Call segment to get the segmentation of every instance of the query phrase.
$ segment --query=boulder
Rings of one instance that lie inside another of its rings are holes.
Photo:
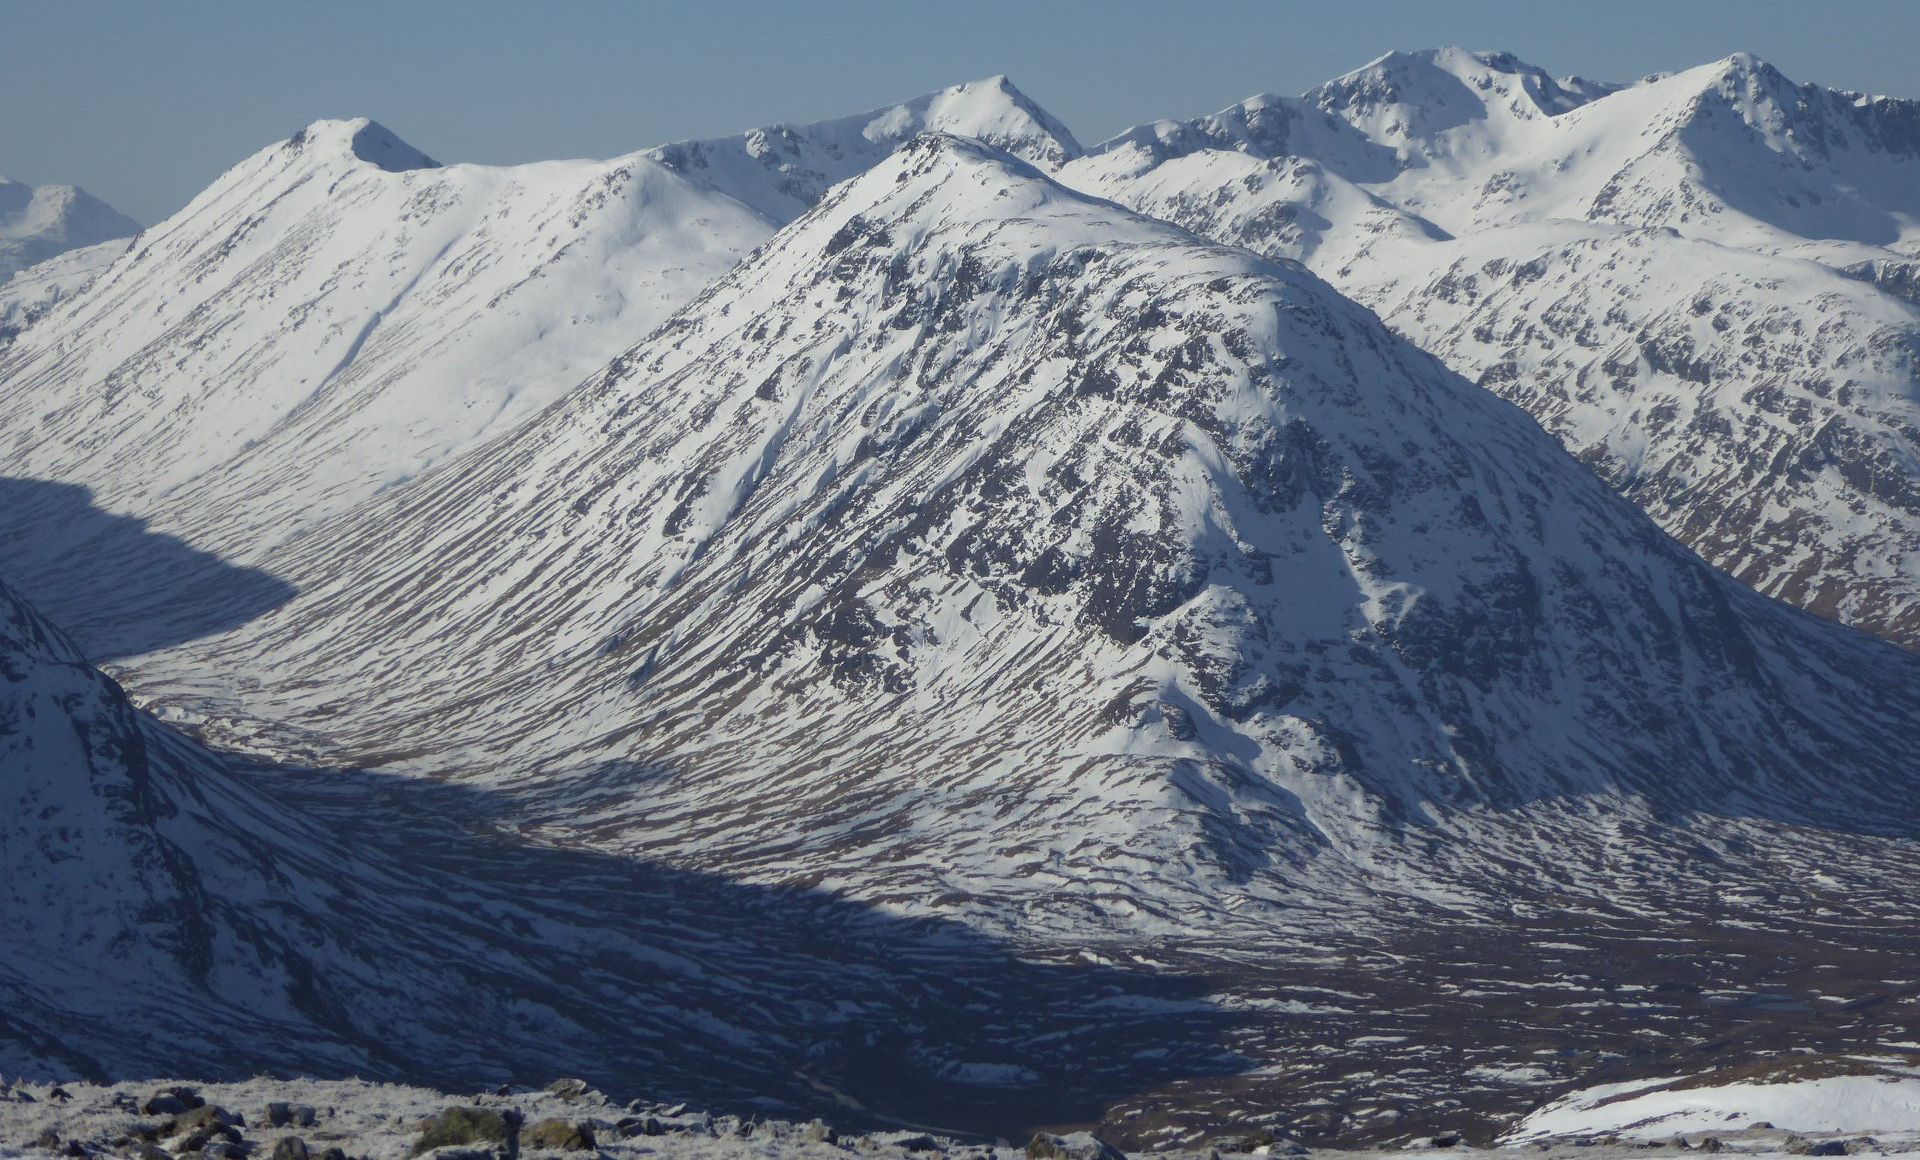
[[[466,1145],[498,1146],[508,1157],[517,1156],[520,1121],[519,1113],[472,1106],[455,1106],[424,1120],[420,1123],[420,1136],[413,1147],[411,1155],[418,1155],[437,1148]]]
[[[1224,1154],[1242,1154],[1251,1153],[1261,1148],[1270,1148],[1278,1141],[1278,1137],[1270,1129],[1257,1128],[1250,1131],[1215,1137],[1207,1142],[1207,1146]]]
[[[576,1078],[563,1078],[555,1079],[547,1088],[547,1092],[565,1099],[578,1099],[586,1095],[589,1090],[589,1086],[586,1081]]]
[[[190,1109],[185,1102],[171,1093],[161,1092],[151,1096],[139,1106],[139,1114],[153,1116],[176,1116],[184,1113]]]
[[[1111,1144],[1092,1133],[1083,1131],[1064,1135],[1037,1133],[1027,1145],[1026,1153],[1030,1160],[1127,1160],[1124,1153]]]
[[[623,1118],[617,1122],[616,1129],[622,1138],[631,1138],[645,1136],[659,1136],[665,1134],[665,1129],[658,1119],[650,1115]]]
[[[239,1117],[216,1105],[202,1104],[175,1116],[174,1127],[175,1132],[201,1130],[211,1132],[220,1128],[233,1126],[241,1122]]]
[[[271,1102],[265,1106],[264,1118],[267,1125],[271,1127],[313,1127],[317,1121],[317,1111],[310,1105],[281,1102]]]
[[[520,1138],[521,1145],[525,1150],[590,1151],[596,1148],[596,1140],[591,1125],[559,1118],[549,1118],[537,1122],[524,1129]]]
[[[1829,1140],[1811,1144],[1804,1155],[1819,1157],[1824,1156],[1843,1156],[1848,1154],[1847,1146],[1842,1140]]]
[[[1712,1136],[1708,1136],[1697,1145],[1698,1149],[1705,1152],[1716,1153],[1724,1150],[1725,1146],[1719,1138]]]
[[[270,1160],[309,1160],[309,1151],[303,1138],[296,1136],[285,1136],[275,1143]]]

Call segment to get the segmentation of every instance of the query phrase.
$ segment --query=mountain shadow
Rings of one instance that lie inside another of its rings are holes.
[[[1113,1101],[1194,1076],[1231,1074],[1247,1063],[1225,1046],[1240,1016],[1209,1001],[1209,980],[1065,953],[1042,963],[955,921],[898,916],[818,889],[772,887],[523,837],[495,797],[483,790],[357,771],[204,762],[205,753],[151,722],[143,727],[159,806],[155,828],[175,854],[171,864],[200,911],[177,920],[209,927],[201,959],[165,971],[187,984],[128,982],[102,954],[31,988],[0,951],[0,1060],[48,1078],[128,1079],[163,1074],[239,1079],[259,1072],[404,1080],[458,1092],[579,1075],[615,1097],[682,1101],[717,1112],[826,1118],[848,1128],[921,1127],[974,1136],[1020,1138],[1037,1125],[1098,1121]]]
[[[95,504],[90,489],[80,485],[0,476],[0,576],[55,622],[96,662],[154,651],[234,628],[286,602],[297,592],[293,586],[261,570],[235,565],[170,535],[153,532],[142,518],[106,511]]]

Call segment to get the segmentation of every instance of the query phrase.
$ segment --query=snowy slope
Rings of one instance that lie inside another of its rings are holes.
[[[321,122],[241,163],[99,275],[90,291],[54,311],[0,354],[0,439],[12,474],[88,485],[106,505],[236,557],[249,555],[306,524],[516,424],[652,327],[771,232],[766,219],[640,155],[603,162],[553,162],[514,167],[438,166],[370,121]]]
[[[1307,880],[1424,890],[1437,878],[1497,884],[1509,849],[1527,877],[1592,891],[1582,858],[1612,858],[1593,812],[1650,834],[1702,812],[1730,819],[1751,858],[1788,824],[1911,834],[1914,779],[1906,741],[1920,725],[1920,661],[1763,600],[1700,564],[1567,456],[1523,414],[1448,373],[1308,274],[1073,194],[1016,160],[958,139],[928,136],[842,188],[654,334],[521,431],[318,530],[268,562],[300,595],[239,629],[135,664],[142,687],[169,690],[188,714],[266,717],[326,753],[485,782],[533,800],[557,837],[788,880],[825,881],[861,897],[1074,930],[1271,905]]]
[[[1529,410],[1574,452],[1694,550],[1761,591],[1912,647],[1920,636],[1920,308],[1815,262],[1745,251],[1658,231],[1569,228],[1556,223],[1477,235],[1443,247],[1444,266],[1412,276],[1375,271],[1353,293],[1462,373]]]
[[[1905,644],[1920,643],[1920,476],[1916,306],[1910,260],[1920,175],[1920,105],[1795,85],[1746,55],[1620,88],[1554,80],[1506,55],[1444,50],[1390,55],[1292,101],[1264,96],[1193,123],[1162,122],[1125,133],[1066,167],[1062,180],[1221,240],[1305,262],[1461,373],[1524,407],[1682,541],[1757,588]]]
[[[0,989],[6,1014],[0,1025],[0,1068],[58,1074],[99,1074],[110,1049],[119,1068],[163,1067],[173,1038],[175,1055],[206,1051],[214,1011],[231,1006],[239,1020],[311,1038],[315,1030],[291,1002],[300,974],[279,938],[235,921],[232,894],[261,891],[267,883],[245,842],[234,842],[233,819],[215,822],[229,804],[216,781],[203,792],[198,779],[218,772],[212,756],[159,729],[131,708],[118,686],[90,667],[70,643],[8,589],[0,587],[0,875],[0,896],[10,931],[0,955]],[[321,1037],[309,1041],[317,1061],[341,1055]]]
[[[251,766],[211,752],[131,708],[122,692],[8,589],[0,585],[0,905],[9,935],[0,942],[0,1072],[65,1081],[187,1074],[231,1081],[265,1074],[414,1080],[466,1091],[580,1073],[611,1090],[744,1112],[838,1110],[843,1122],[864,1127],[945,1114],[971,1130],[1015,1132],[1041,1114],[1095,1116],[1116,1091],[1216,1070],[1206,1003],[1165,999],[1192,990],[1131,971],[1024,963],[968,931],[902,922],[810,891],[770,892],[671,869],[540,845],[515,832],[516,819],[487,797],[342,770]],[[1017,1059],[1020,1091],[969,1080],[967,1071]],[[1137,1004],[1140,1013],[1118,1024],[1103,1003]],[[1162,1062],[1135,1060],[1142,1039],[1159,1047]],[[994,1000],[988,1013],[963,1008],[982,995]]]
[[[137,234],[141,226],[81,189],[68,185],[32,187],[0,176],[0,288],[19,271],[70,251]]]
[[[10,342],[21,331],[51,311],[54,306],[88,288],[101,272],[127,251],[132,242],[128,239],[114,239],[65,252],[21,271],[0,284],[0,348]]]
[[[1780,1064],[1781,1074],[1736,1082],[1733,1077],[1709,1074],[1680,1080],[1641,1080],[1610,1084],[1571,1093],[1529,1115],[1510,1132],[1505,1142],[1516,1143],[1547,1138],[1615,1135],[1638,1141],[1666,1141],[1687,1133],[1742,1134],[1750,1125],[1806,1135],[1920,1134],[1920,1076],[1911,1067],[1855,1062],[1828,1069],[1835,1074],[1794,1075],[1795,1064],[1790,1056]]]

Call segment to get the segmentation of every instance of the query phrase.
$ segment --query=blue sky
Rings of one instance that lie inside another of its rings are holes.
[[[1293,93],[1392,49],[1452,43],[1509,50],[1554,72],[1623,80],[1751,50],[1799,80],[1920,98],[1920,0],[1589,0],[1583,3],[1494,0],[1143,3],[1138,0],[944,3],[859,1],[646,3],[603,0],[392,0],[388,2],[4,0],[0,4],[0,173],[33,183],[76,182],[146,223],[171,213],[227,166],[317,117],[369,115],[438,159],[507,162],[571,156],[609,156],[677,138],[849,113],[1000,71],[1091,143],[1141,120],[1206,113],[1261,90]]]

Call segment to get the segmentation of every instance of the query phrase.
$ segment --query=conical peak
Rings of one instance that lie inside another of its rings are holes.
[[[288,140],[282,148],[295,153],[313,153],[346,157],[392,173],[439,167],[439,163],[413,147],[378,123],[365,117],[348,119],[325,119],[312,122]]]

